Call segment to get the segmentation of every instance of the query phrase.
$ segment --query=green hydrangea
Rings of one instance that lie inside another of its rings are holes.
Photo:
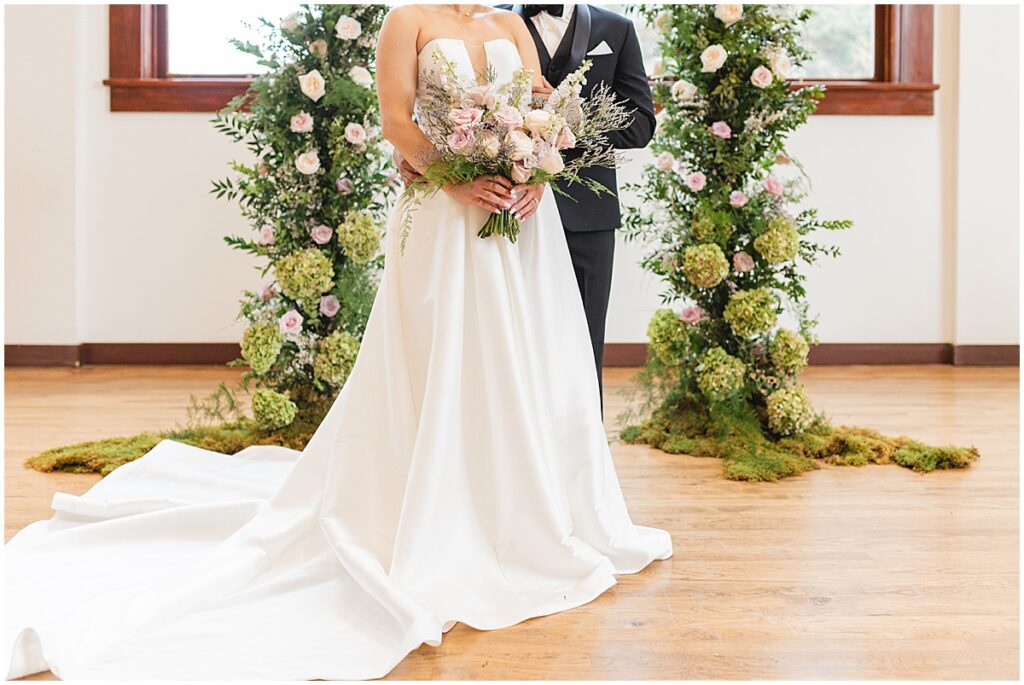
[[[372,215],[366,212],[350,212],[337,230],[338,241],[345,253],[354,263],[361,264],[366,263],[376,255],[380,247],[381,235],[377,222]]]
[[[727,215],[709,210],[702,206],[697,208],[691,221],[691,229],[695,238],[703,243],[714,243],[720,246],[725,244],[733,232],[733,228]]]
[[[671,309],[663,308],[656,311],[650,321],[647,330],[651,351],[667,365],[676,366],[682,362],[679,350],[680,346],[684,348],[688,343],[687,331],[677,315]]]
[[[781,436],[790,435],[801,432],[810,426],[814,419],[814,413],[803,386],[796,386],[777,390],[766,399],[769,429],[774,433]]]
[[[688,280],[699,288],[711,288],[719,284],[729,272],[729,264],[724,254],[718,245],[710,243],[685,248],[683,270]]]
[[[769,289],[741,290],[733,293],[724,310],[723,316],[737,336],[748,337],[766,332],[776,324],[776,299]]]
[[[289,425],[295,418],[297,411],[297,405],[282,394],[268,389],[259,389],[252,396],[252,409],[254,418],[258,426],[264,430],[274,430]]]
[[[769,264],[776,264],[794,259],[797,255],[799,247],[799,237],[796,229],[792,221],[782,216],[778,216],[772,219],[766,232],[757,237],[754,241],[754,247],[764,258]]]
[[[353,367],[359,348],[359,340],[346,331],[339,330],[332,333],[321,340],[314,358],[314,374],[315,378],[332,386],[339,387],[346,381]]]
[[[278,327],[272,323],[256,323],[245,330],[241,343],[241,352],[242,356],[256,374],[263,374],[267,372],[276,360],[282,348],[283,338]]]
[[[286,296],[299,303],[304,311],[315,315],[318,308],[321,294],[332,288],[334,272],[332,261],[322,250],[315,248],[308,248],[282,257],[275,265],[275,272],[282,291]]]
[[[770,357],[775,367],[784,374],[792,375],[798,373],[806,367],[809,350],[809,346],[806,340],[800,334],[787,329],[780,329],[776,334],[771,346]]]
[[[697,383],[700,390],[709,400],[716,401],[725,399],[735,394],[743,387],[746,368],[742,360],[728,354],[720,347],[714,347],[707,351],[704,356],[697,374]]]

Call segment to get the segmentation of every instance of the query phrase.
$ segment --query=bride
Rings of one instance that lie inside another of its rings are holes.
[[[513,189],[501,178],[479,178],[426,199],[416,211],[404,254],[395,217],[388,232],[384,273],[354,371],[302,455],[283,448],[252,447],[230,457],[167,441],[106,477],[80,498],[59,492],[53,498],[54,517],[23,528],[6,547],[5,653],[8,679],[50,669],[63,679],[352,679],[381,677],[421,644],[437,645],[456,621],[486,631],[585,604],[615,584],[615,574],[633,573],[673,552],[667,532],[633,524],[626,509],[602,426],[598,388],[584,312],[553,198],[541,187]],[[488,68],[503,82],[522,64],[539,74],[537,51],[520,17],[482,6],[406,6],[391,11],[378,39],[379,94],[385,134],[411,165],[421,169],[430,145],[412,118],[421,74],[433,66],[432,49],[441,49],[467,80]],[[512,205],[524,220],[519,242],[475,236],[490,210]]]

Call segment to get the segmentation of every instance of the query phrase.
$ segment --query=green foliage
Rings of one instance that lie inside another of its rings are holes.
[[[232,176],[213,182],[212,193],[237,203],[253,231],[252,237],[230,236],[224,239],[231,246],[262,259],[261,274],[271,274],[278,280],[243,293],[239,316],[248,324],[242,359],[253,369],[247,377],[259,387],[290,395],[299,406],[299,415],[309,413],[335,396],[340,386],[317,381],[313,361],[322,340],[339,332],[361,339],[377,285],[381,259],[373,259],[379,247],[385,211],[397,185],[381,132],[374,82],[375,40],[388,7],[384,5],[304,5],[281,26],[261,19],[262,38],[254,43],[234,42],[238,49],[255,56],[269,71],[255,80],[247,93],[231,101],[213,120],[214,128],[245,147],[251,161],[231,163]],[[272,330],[291,309],[302,312],[301,330],[284,329],[276,355]],[[358,35],[336,32],[336,26],[344,17],[359,22]],[[312,88],[320,75],[323,92]]]

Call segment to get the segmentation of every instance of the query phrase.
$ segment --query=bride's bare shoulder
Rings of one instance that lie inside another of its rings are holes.
[[[385,17],[385,24],[406,28],[419,26],[423,18],[423,9],[417,5],[411,4],[398,6],[391,8]]]

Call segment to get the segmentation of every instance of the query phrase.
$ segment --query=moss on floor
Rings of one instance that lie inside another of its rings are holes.
[[[697,403],[679,403],[669,409],[663,408],[642,424],[627,427],[620,434],[625,442],[651,445],[666,452],[722,459],[724,475],[729,479],[752,481],[774,481],[818,468],[821,463],[852,466],[894,463],[921,473],[941,469],[964,468],[980,456],[977,449],[952,446],[932,447],[905,437],[890,437],[866,428],[831,425],[821,417],[807,430],[795,436],[777,439],[765,434],[757,410],[748,406],[724,406],[710,411]]]
[[[305,419],[300,416],[292,425],[278,431],[269,432],[260,430],[250,421],[243,420],[233,423],[157,432],[149,432],[127,437],[118,437],[81,443],[50,449],[26,460],[26,466],[44,472],[60,471],[79,473],[98,473],[105,476],[120,466],[141,457],[163,439],[171,439],[208,450],[229,454],[234,454],[251,445],[278,445],[298,450],[305,448],[319,422],[312,417]]]

